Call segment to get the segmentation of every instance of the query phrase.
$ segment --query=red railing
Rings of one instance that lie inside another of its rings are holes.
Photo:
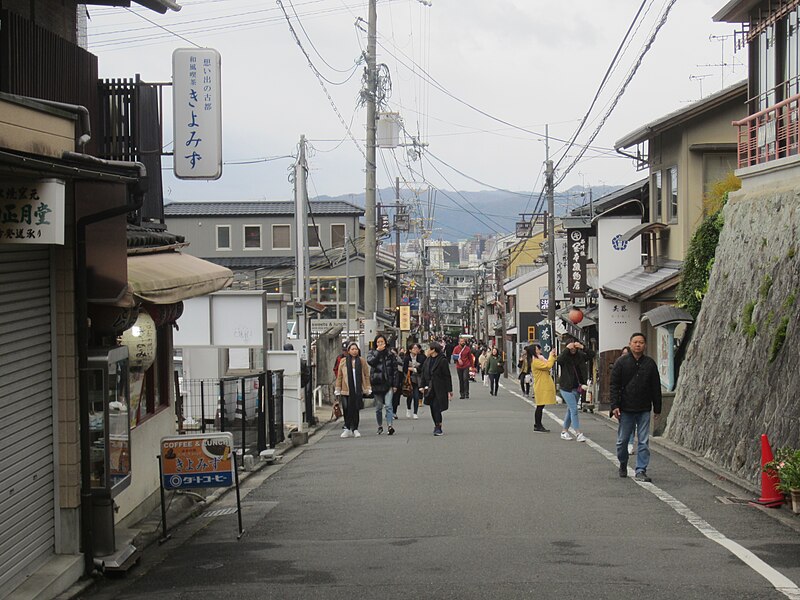
[[[732,124],[738,128],[738,168],[760,164],[800,153],[800,93],[770,107]]]

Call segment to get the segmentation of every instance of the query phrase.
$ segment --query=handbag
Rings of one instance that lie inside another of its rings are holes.
[[[504,363],[500,362],[497,364],[498,374],[503,374],[505,369],[504,368]]]
[[[337,399],[332,407],[331,421],[335,421],[342,417],[342,411],[340,403]]]
[[[413,385],[411,379],[411,373],[407,372],[402,385],[401,390],[401,394],[407,397],[411,397],[413,393]]]

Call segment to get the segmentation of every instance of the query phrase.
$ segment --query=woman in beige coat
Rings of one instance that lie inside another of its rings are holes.
[[[362,437],[358,430],[360,413],[364,406],[363,397],[371,394],[371,387],[369,373],[369,367],[365,359],[360,356],[360,350],[357,344],[353,342],[347,347],[347,355],[340,362],[335,385],[335,395],[342,400],[345,423],[345,428],[340,437]]]
[[[536,405],[534,431],[539,432],[549,432],[542,424],[542,417],[545,404],[546,405],[556,404],[555,383],[550,373],[555,363],[557,356],[555,350],[551,351],[549,358],[545,358],[540,345],[534,343],[533,348],[533,358],[530,365],[533,376],[534,386],[534,398]]]

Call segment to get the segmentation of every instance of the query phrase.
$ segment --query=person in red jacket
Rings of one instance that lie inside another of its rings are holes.
[[[466,338],[460,337],[458,346],[454,347],[453,354],[459,381],[459,391],[461,399],[469,398],[469,375],[470,369],[475,365],[475,358],[470,348],[466,342]]]

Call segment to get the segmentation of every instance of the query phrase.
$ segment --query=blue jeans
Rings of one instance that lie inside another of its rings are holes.
[[[392,401],[393,391],[390,389],[384,393],[374,392],[374,397],[376,405],[376,416],[378,427],[382,426],[383,422],[383,409],[385,405],[387,426],[392,426],[394,417]]]
[[[629,456],[627,445],[635,430],[638,440],[635,471],[638,473],[646,470],[648,466],[650,457],[649,442],[651,414],[649,411],[643,412],[629,412],[621,411],[616,445],[619,464],[627,464]]]
[[[580,426],[579,420],[578,401],[578,394],[574,391],[569,391],[561,390],[561,395],[568,407],[568,409],[563,424],[563,429],[566,430],[570,428],[570,423],[575,430],[579,430]]]

